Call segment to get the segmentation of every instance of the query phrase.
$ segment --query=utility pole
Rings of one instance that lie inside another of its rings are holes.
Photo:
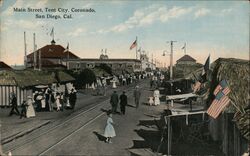
[[[33,33],[33,43],[34,45],[33,44],[34,48],[33,52],[34,50],[33,54],[34,58],[33,56],[34,61],[33,59],[34,66],[33,64],[34,68],[34,71],[36,69],[37,61],[36,48],[35,35],[35,33]]]
[[[25,70],[27,67],[27,50],[26,37],[26,33],[24,30],[24,64]]]
[[[138,58],[138,49],[137,46],[138,48],[138,44],[137,35],[136,37],[136,61]]]
[[[170,57],[170,80],[174,79],[173,78],[173,43],[178,41],[170,41],[170,46],[171,50]]]

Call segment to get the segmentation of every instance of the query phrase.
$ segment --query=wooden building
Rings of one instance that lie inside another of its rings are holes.
[[[34,52],[33,52],[28,55],[27,56],[27,67],[29,68],[33,68],[34,66],[37,68],[39,68],[39,63],[41,67],[42,68],[54,68],[52,69],[59,68],[66,68],[66,66],[62,64],[62,60],[65,59],[78,59],[80,58],[67,49],[60,45],[56,45],[56,41],[52,40],[50,45],[47,45],[41,48],[40,48]],[[40,54],[40,58],[39,56]]]
[[[62,71],[41,71],[33,70],[11,71],[6,71],[6,70],[0,72],[0,106],[2,107],[11,105],[10,104],[10,97],[11,93],[15,93],[17,97],[17,102],[19,106],[21,104],[23,100],[26,100],[27,96],[32,96],[33,92],[34,91],[36,86],[41,85],[47,86],[53,84],[64,85],[68,82],[71,82],[75,80],[73,77]]]
[[[107,64],[110,68],[111,66],[112,71],[120,70],[121,71],[136,72],[140,72],[141,70],[141,61],[136,59],[97,59],[88,58],[84,59],[80,59],[76,60],[77,59],[64,60],[64,65],[68,64],[68,69],[77,70],[88,68],[92,69],[103,64]]]

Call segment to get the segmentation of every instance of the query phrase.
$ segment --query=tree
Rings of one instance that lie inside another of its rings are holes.
[[[102,63],[103,64],[99,64],[101,65],[97,67],[101,69],[102,69],[108,73],[108,74],[112,75],[112,68],[106,64]]]
[[[76,77],[76,83],[80,89],[81,88],[84,86],[86,86],[86,84],[91,84],[96,81],[96,77],[94,73],[91,69],[85,68],[87,69],[85,69],[79,73]]]

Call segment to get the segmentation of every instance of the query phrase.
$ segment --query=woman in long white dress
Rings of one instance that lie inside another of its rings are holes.
[[[110,114],[112,113],[108,114],[107,124],[105,128],[104,135],[107,139],[106,140],[107,143],[112,143],[111,140],[111,138],[116,136],[116,135],[113,125],[114,124],[112,118],[112,114]]]
[[[31,117],[35,117],[35,111],[33,105],[33,100],[31,96],[28,96],[27,99],[27,107],[26,116],[27,118]]]
[[[160,105],[160,98],[159,100],[160,93],[158,89],[157,88],[154,92],[154,104],[156,105]]]
[[[57,111],[61,111],[60,110],[62,106],[60,102],[60,94],[58,93],[56,93],[56,103]]]

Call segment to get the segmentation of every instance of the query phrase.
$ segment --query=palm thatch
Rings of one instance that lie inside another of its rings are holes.
[[[92,69],[91,69],[94,73],[96,77],[102,77],[105,76],[103,77],[110,76],[110,74],[109,74],[104,70],[100,68],[94,68]]]
[[[214,90],[221,80],[225,79],[226,80],[231,91],[229,95],[228,95],[231,100],[232,101],[240,108],[242,109],[248,106],[248,99],[250,96],[249,84],[250,80],[250,71],[249,66],[250,61],[238,59],[231,58],[227,59],[223,58],[220,58],[215,61],[215,66],[212,73],[212,79],[210,89],[210,97],[214,96],[213,95]],[[236,112],[235,106],[231,105],[224,111],[229,112]]]
[[[75,78],[65,72],[61,71],[56,71],[51,74],[54,75],[58,83],[63,83],[75,81]]]
[[[234,119],[238,128],[241,132],[242,135],[247,139],[249,139],[249,132],[247,133],[245,132],[249,130],[248,127],[250,123],[249,121],[250,111],[245,111],[249,103],[250,93],[249,82],[250,84],[250,62],[249,60],[245,60],[230,58],[227,59],[223,58],[218,58],[214,63],[214,68],[211,77],[210,94],[209,99],[212,100],[214,96],[213,93],[214,90],[221,80],[225,79],[226,80],[231,91],[228,95],[231,101],[231,103],[224,111],[228,113],[235,113],[240,114],[239,117]]]
[[[1,72],[0,77],[0,85],[14,85],[18,86],[22,88],[39,85],[45,85],[53,83],[57,81],[52,73],[45,71],[26,70],[21,70],[23,71],[5,71]]]
[[[0,74],[0,85],[5,86],[16,86],[17,84],[15,80],[11,75],[7,74],[7,72],[5,71],[1,71]],[[10,72],[12,71],[7,71]]]
[[[250,109],[246,109],[248,110],[245,110],[245,113],[241,113],[239,112],[235,113],[233,121],[237,124],[236,125],[240,131],[243,136],[248,140],[250,140],[250,133],[249,129],[250,121]]]

